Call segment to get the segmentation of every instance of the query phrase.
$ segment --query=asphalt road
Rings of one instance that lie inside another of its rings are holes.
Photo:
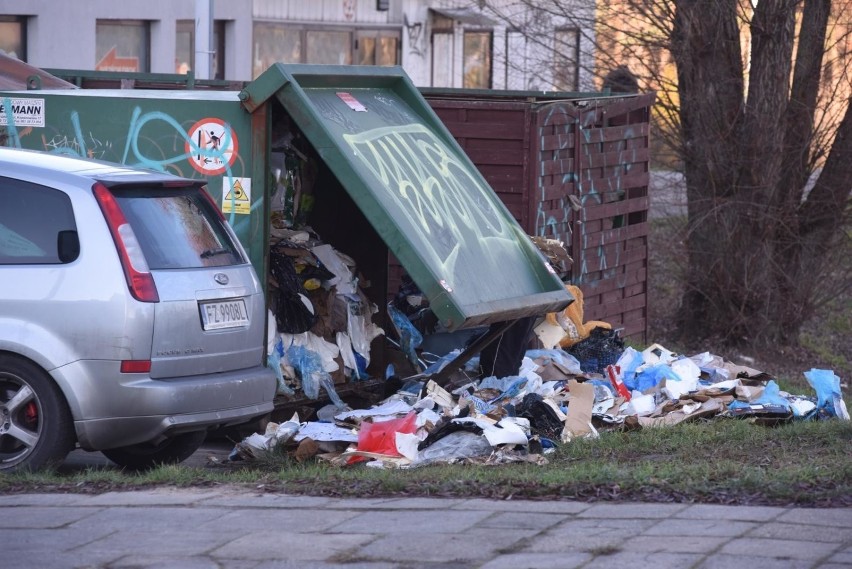
[[[62,473],[69,473],[89,469],[119,470],[118,466],[109,460],[101,452],[91,452],[76,450],[70,453],[58,471]],[[211,458],[224,463],[235,446],[232,442],[221,440],[215,440],[205,442],[193,455],[181,464],[185,466],[203,468],[207,466]]]

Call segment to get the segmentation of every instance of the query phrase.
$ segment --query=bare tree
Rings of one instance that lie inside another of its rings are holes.
[[[848,0],[615,0],[599,4],[593,28],[586,22],[577,22],[584,29],[595,29],[596,69],[600,75],[626,64],[642,88],[658,91],[655,133],[675,152],[685,174],[688,202],[686,283],[678,321],[685,338],[716,337],[735,345],[746,341],[794,345],[802,325],[822,303],[851,286],[849,254],[852,249],[852,114],[850,110],[852,6]],[[560,0],[517,0],[535,13],[571,20],[573,12]],[[496,15],[505,11],[505,1],[488,3]],[[540,35],[532,41],[548,42]]]

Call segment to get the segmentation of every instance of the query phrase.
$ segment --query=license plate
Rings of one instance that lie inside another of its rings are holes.
[[[234,300],[200,303],[200,309],[203,327],[204,330],[211,330],[227,328],[240,327],[249,325],[249,318],[243,298]]]

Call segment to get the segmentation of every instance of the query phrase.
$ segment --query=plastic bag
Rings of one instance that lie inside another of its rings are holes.
[[[624,350],[624,342],[618,335],[617,331],[598,327],[593,329],[588,337],[564,350],[572,355],[580,362],[582,371],[603,374],[606,367],[617,362]]]
[[[317,399],[319,395],[320,385],[324,388],[332,402],[337,406],[341,408],[345,406],[335,390],[332,378],[324,368],[323,360],[319,354],[299,344],[293,344],[287,350],[287,357],[290,363],[300,376],[302,383],[302,390],[309,399]]]
[[[413,410],[404,417],[375,423],[366,421],[361,424],[358,436],[357,450],[377,454],[396,457],[402,456],[397,449],[395,433],[406,433],[411,434],[416,431],[416,414]],[[347,462],[351,464],[365,459],[359,456],[352,456]]]
[[[581,364],[574,356],[560,349],[532,349],[526,351],[525,356],[533,360],[540,358],[544,359],[545,366],[552,361],[563,368],[569,373],[578,375],[582,373]]]
[[[293,395],[295,391],[287,385],[284,379],[281,368],[281,359],[284,353],[282,340],[279,338],[270,352],[267,357],[267,367],[271,368],[275,373],[277,380],[277,385],[276,392],[280,394]]]
[[[678,382],[681,378],[667,364],[659,363],[646,368],[629,380],[626,376],[623,381],[627,387],[632,390],[645,391],[656,387],[662,383],[665,379],[671,379]]]
[[[643,354],[633,348],[628,346],[621,355],[615,364],[621,369],[621,376],[624,383],[631,389],[635,389],[637,384],[635,378],[637,370],[644,362]]]
[[[457,431],[449,434],[424,449],[419,450],[418,458],[411,466],[420,466],[440,462],[451,463],[466,459],[490,455],[493,449],[488,441],[481,435],[463,431]]]
[[[400,338],[400,346],[409,361],[417,371],[423,371],[423,368],[415,351],[421,344],[423,340],[422,334],[418,331],[407,317],[389,302],[388,307],[388,312],[391,317],[392,322]]]
[[[756,405],[779,406],[789,411],[791,410],[790,402],[780,394],[780,388],[774,380],[770,380],[765,387],[762,395],[756,399],[750,402],[752,406]]]
[[[803,372],[810,385],[815,391],[817,395],[817,407],[818,411],[827,413],[830,416],[834,416],[848,421],[850,418],[843,399],[840,386],[840,378],[831,370],[816,369],[812,368],[809,372]]]
[[[278,286],[269,292],[274,301],[276,321],[279,332],[300,333],[308,331],[316,322],[318,318],[313,305],[307,297],[303,282],[296,269],[293,259],[287,255],[287,249],[291,244],[285,240],[270,249],[270,272]]]

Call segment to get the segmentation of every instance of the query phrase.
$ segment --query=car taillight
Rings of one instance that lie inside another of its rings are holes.
[[[129,289],[134,298],[142,302],[159,302],[158,292],[143,252],[133,230],[112,193],[102,183],[95,183],[92,189],[106,220],[115,243],[125,275]]]
[[[151,368],[151,360],[122,360],[120,366],[120,373],[149,373]]]

